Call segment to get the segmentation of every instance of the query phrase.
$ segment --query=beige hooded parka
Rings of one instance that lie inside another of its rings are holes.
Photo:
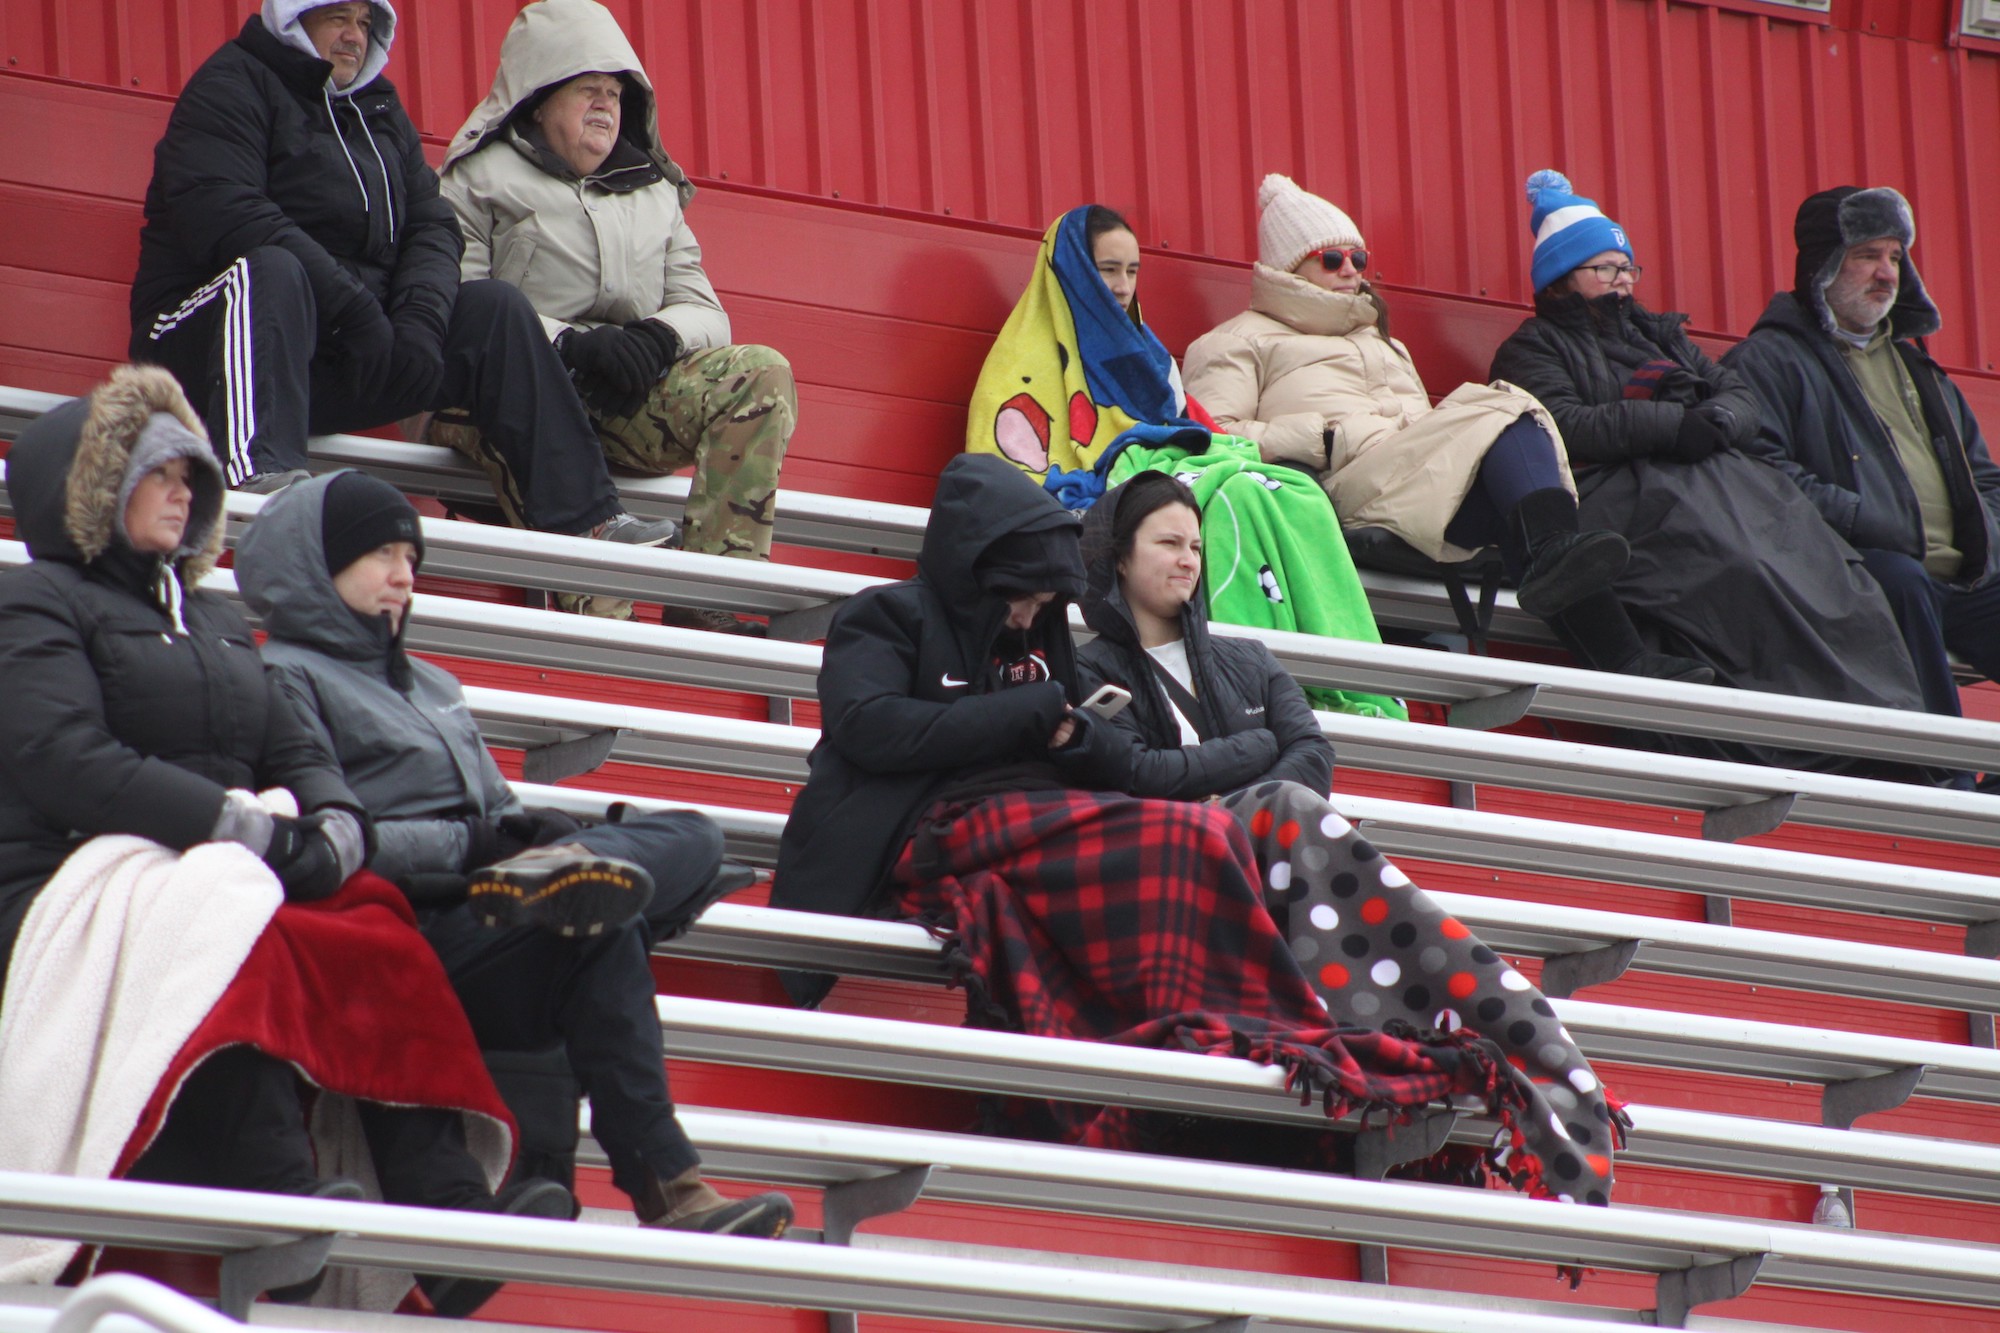
[[[1257,441],[1265,458],[1324,467],[1321,480],[1344,527],[1385,526],[1431,559],[1454,563],[1475,553],[1445,541],[1444,530],[1466,497],[1481,461],[1499,433],[1523,413],[1532,413],[1556,441],[1566,487],[1574,491],[1554,420],[1534,397],[1507,383],[1462,385],[1434,407],[1404,345],[1377,330],[1378,308],[1367,293],[1335,293],[1260,263],[1253,270],[1251,307],[1191,344],[1184,362],[1186,386],[1225,431]],[[1322,431],[1335,428],[1329,456],[1321,463]]]
[[[661,146],[653,87],[612,13],[594,0],[538,0],[520,10],[505,35],[492,88],[455,136],[446,154],[441,187],[457,213],[465,238],[463,279],[501,278],[524,290],[553,338],[568,327],[585,328],[655,317],[672,327],[686,351],[714,348],[730,343],[730,324],[701,265],[701,251],[682,211],[696,190]],[[538,149],[514,114],[538,92],[590,72],[620,73],[628,78],[619,145],[593,176],[580,180],[553,154]]]

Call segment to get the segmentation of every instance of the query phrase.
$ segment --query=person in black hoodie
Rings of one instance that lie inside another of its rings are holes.
[[[1744,378],[1760,406],[1760,429],[1743,446],[1790,478],[1833,531],[1855,549],[1888,598],[1931,712],[1956,716],[1962,711],[1948,653],[1956,653],[1989,678],[2000,678],[2000,475],[1966,399],[1923,346],[1942,323],[1908,252],[1916,239],[1909,201],[1893,188],[1840,186],[1804,200],[1794,220],[1797,251],[1794,288],[1775,294],[1748,337],[1724,358],[1724,366]]]
[[[1537,1071],[1535,1078],[1510,1063],[1501,1070],[1533,1110],[1521,1120],[1525,1147],[1558,1198],[1601,1204],[1609,1200],[1614,1136],[1608,1104],[1594,1074],[1541,995],[1365,841],[1328,801],[1334,754],[1300,688],[1256,638],[1210,635],[1203,596],[1199,506],[1192,492],[1166,473],[1143,473],[1104,494],[1084,520],[1084,547],[1089,581],[1082,612],[1097,636],[1078,651],[1084,689],[1112,683],[1129,691],[1133,702],[1111,721],[1133,747],[1131,791],[1138,796],[1214,801],[1241,824],[1251,839],[1267,908],[1321,1000],[1339,1018],[1374,1029],[1396,1021],[1441,1029],[1468,1026]]]
[[[189,77],[156,150],[131,301],[131,358],[168,367],[201,411],[232,486],[268,494],[304,476],[307,434],[359,430],[440,408],[464,406],[520,484],[516,507],[534,528],[643,545],[669,541],[675,525],[624,514],[583,408],[528,299],[503,281],[459,282],[462,235],[393,86],[383,77],[397,22],[388,0],[265,0],[263,11]]]
[[[28,909],[72,851],[99,834],[133,834],[180,852],[211,841],[238,842],[263,858],[292,902],[328,898],[364,863],[370,847],[360,802],[262,662],[249,626],[229,601],[196,586],[221,553],[223,480],[200,424],[171,376],[155,367],[122,367],[93,393],[58,407],[29,425],[9,453],[6,482],[31,562],[0,579],[0,765],[0,990]],[[232,1046],[205,1059],[183,1082],[155,1138],[126,1173],[129,1178],[262,1191],[360,1196],[352,1181],[319,1181],[293,1066],[249,1046]],[[397,1203],[569,1217],[568,1191],[544,1181],[495,1196],[468,1149],[456,1111],[363,1102],[359,1112],[384,1196]],[[469,1278],[424,1279],[438,1309],[470,1314],[499,1284]],[[291,791],[301,815],[274,815],[251,793],[278,786]]]
[[[1536,248],[1536,311],[1497,350],[1491,372],[1533,393],[1555,416],[1575,471],[1583,521],[1623,534],[1632,556],[1611,589],[1641,635],[1661,650],[1708,664],[1719,684],[1871,706],[1921,710],[1923,699],[1886,602],[1854,551],[1825,525],[1788,479],[1752,451],[1760,419],[1759,402],[1738,374],[1708,358],[1685,333],[1686,315],[1650,311],[1635,297],[1640,274],[1624,231],[1599,215],[1580,225],[1595,232],[1569,241],[1571,227],[1548,234]],[[1647,735],[1647,743],[1692,754],[1822,770],[1874,769],[1872,761],[1700,738]],[[1536,172],[1528,184],[1536,215],[1584,206],[1557,172]]]
[[[1267,910],[1247,832],[1229,812],[1210,804],[1131,797],[1136,746],[1113,725],[1078,707],[1079,669],[1067,625],[1067,604],[1085,589],[1077,518],[1003,457],[968,453],[943,469],[914,579],[857,593],[833,618],[818,683],[823,732],[781,843],[772,905],[809,911],[911,917],[946,935],[972,1022],[1042,1035],[1225,1053],[1286,1066],[1323,1095],[1328,1111],[1405,1109],[1460,1092],[1480,1097],[1512,1125],[1530,1104],[1508,1077],[1503,1052],[1471,1033],[1397,1035],[1334,1023]],[[1071,1142],[1112,1148],[1161,1143],[1159,1123],[1129,1108],[1049,1103],[1035,1127]],[[1303,1149],[1307,1161],[1324,1165],[1330,1139],[1317,1135]],[[1206,1134],[1196,1147],[1233,1150]],[[1325,756],[1304,760],[1325,773]]]

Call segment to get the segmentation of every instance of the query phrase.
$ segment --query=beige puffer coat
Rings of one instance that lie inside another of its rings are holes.
[[[1251,308],[1192,343],[1183,364],[1188,391],[1213,415],[1222,430],[1257,441],[1266,460],[1304,463],[1317,469],[1344,527],[1382,526],[1433,559],[1452,563],[1474,553],[1445,541],[1444,530],[1461,505],[1486,451],[1501,432],[1523,413],[1533,413],[1557,442],[1566,486],[1574,491],[1553,419],[1534,397],[1507,383],[1462,385],[1434,408],[1405,347],[1377,330],[1378,307],[1368,295],[1331,292],[1260,263],[1254,267]],[[1322,435],[1330,425],[1335,431],[1329,456]]]
[[[538,0],[520,10],[506,33],[492,89],[455,136],[445,158],[441,187],[457,213],[465,238],[463,279],[500,278],[524,290],[553,338],[567,327],[584,328],[654,317],[671,326],[687,351],[729,344],[730,324],[701,265],[701,251],[683,212],[695,189],[661,146],[653,87],[611,12],[594,0]],[[509,118],[538,91],[591,71],[629,75],[619,142],[609,159],[589,178],[580,180]]]

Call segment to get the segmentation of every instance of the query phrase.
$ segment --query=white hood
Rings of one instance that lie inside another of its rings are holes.
[[[396,15],[388,0],[370,0],[374,21],[367,53],[357,77],[345,88],[334,86],[329,78],[328,93],[345,98],[359,92],[381,74],[388,62],[396,24]],[[299,20],[307,12],[340,0],[263,0],[261,17],[265,27],[285,43],[317,59],[321,58]]]

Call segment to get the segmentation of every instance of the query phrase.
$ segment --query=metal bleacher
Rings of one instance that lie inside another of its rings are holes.
[[[924,1130],[688,1107],[682,1118],[716,1176],[823,1190],[824,1245],[781,1244],[498,1217],[471,1217],[359,1204],[0,1174],[0,1230],[227,1255],[305,1244],[326,1261],[761,1305],[1078,1330],[1487,1329],[1674,1327],[1755,1285],[2000,1309],[2000,1246],[1653,1208],[1578,1209],[1495,1193],[981,1138]],[[1803,1083],[1820,1089],[1821,1125],[1640,1103],[1622,1163],[1674,1171],[1840,1186],[1972,1206],[2000,1204],[2000,1145],[1851,1127],[1914,1096],[1976,1109],[2000,1104],[2000,1053],[1978,1046],[1574,999],[1574,992],[1641,971],[1987,1014],[2000,1007],[2000,880],[1956,870],[1733,843],[1738,838],[1801,825],[2000,847],[1992,797],[1488,732],[1526,714],[1982,770],[2000,769],[2000,726],[1405,648],[1261,633],[1301,680],[1452,703],[1453,728],[1320,716],[1348,767],[1701,811],[1705,838],[1691,838],[1337,792],[1333,804],[1389,855],[1967,927],[1966,955],[1462,893],[1434,896],[1496,950],[1536,957],[1559,1018],[1591,1059],[1654,1069]],[[774,639],[753,640],[424,595],[407,639],[419,651],[792,699],[810,698],[830,608],[875,579],[798,566],[764,566],[427,519],[428,575],[724,608],[773,618]],[[1289,1125],[1327,1124],[1271,1067],[1183,1052],[1107,1046],[855,1013],[776,1011],[763,1004],[662,994],[656,1001],[667,1051],[675,1060],[958,1091],[1074,1100]],[[1193,1264],[1164,1268],[853,1230],[916,1200],[1219,1228],[1641,1274],[1653,1282],[1651,1311],[1492,1297],[1376,1281],[1279,1278]],[[523,800],[600,817],[611,804],[685,805],[573,783],[605,762],[797,784],[817,733],[802,727],[472,686],[467,699],[490,745],[524,751]],[[911,923],[816,917],[728,901],[661,952],[741,968],[794,968],[934,988],[946,982],[941,945]],[[781,491],[778,540],[820,550],[910,557],[925,511]],[[485,480],[446,450],[339,436],[314,442],[315,467],[361,465],[416,494],[482,498]],[[1440,1107],[1397,1130],[1344,1123],[1373,1169],[1441,1142],[1490,1142],[1493,1122]],[[1450,611],[1414,581],[1367,578],[1379,615],[1406,628],[1451,629]],[[783,815],[704,804],[739,859],[770,864]],[[44,1294],[0,1291],[0,1332],[49,1329],[60,1316]],[[620,479],[634,512],[674,512],[686,481]],[[0,439],[52,399],[0,389]],[[232,528],[254,516],[256,497],[231,496]],[[0,543],[0,567],[27,559],[19,543]],[[234,598],[234,577],[221,570],[207,586]]]

